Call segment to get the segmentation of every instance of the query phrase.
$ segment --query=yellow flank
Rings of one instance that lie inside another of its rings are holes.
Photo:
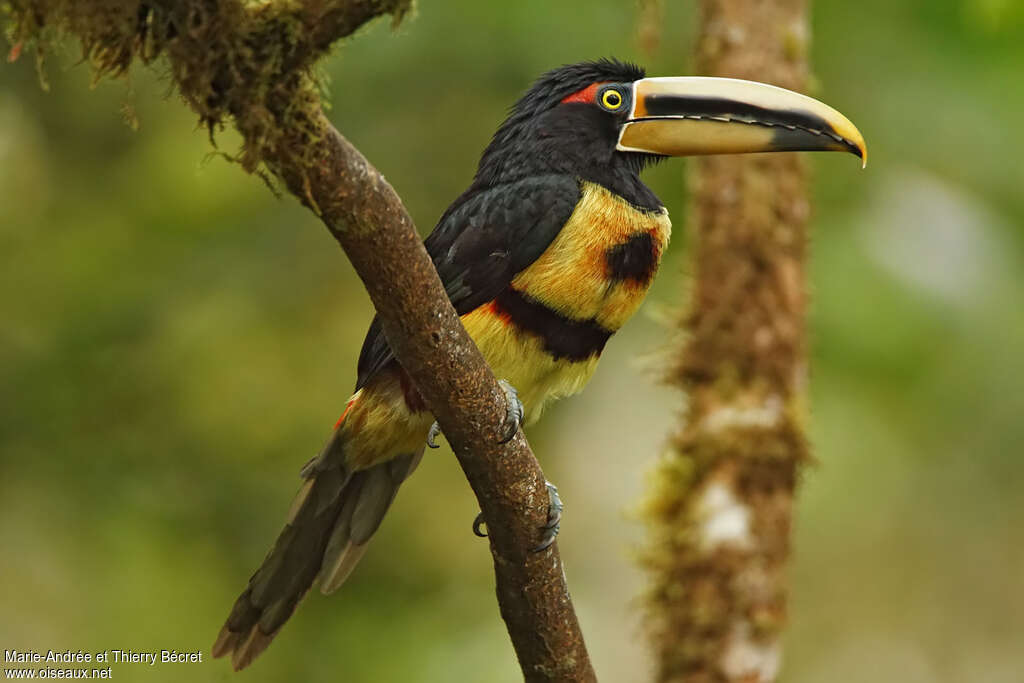
[[[423,445],[434,417],[428,412],[413,413],[408,409],[397,373],[393,372],[381,372],[350,399],[350,406],[340,428],[346,432],[346,445],[345,449],[347,464],[356,469],[363,469],[405,453],[416,453]]]
[[[608,249],[625,242],[633,235],[646,232],[652,236],[659,260],[671,234],[671,223],[666,211],[652,212],[641,211],[599,185],[583,182],[583,193],[579,203],[565,226],[540,258],[513,280],[512,286],[565,316],[576,319],[593,319],[610,331],[616,331],[634,314],[646,295],[648,284],[609,281],[605,255]]]
[[[498,378],[505,379],[517,390],[519,398],[524,405],[526,423],[532,423],[537,419],[549,401],[577,393],[583,389],[595,370],[598,362],[597,356],[581,362],[575,362],[565,359],[556,359],[544,351],[541,340],[534,336],[521,332],[493,312],[490,306],[485,305],[462,317],[462,322]]]

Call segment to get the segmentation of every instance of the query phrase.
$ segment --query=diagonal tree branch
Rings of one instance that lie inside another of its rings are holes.
[[[504,396],[490,369],[458,319],[406,211],[391,187],[337,131],[329,127],[319,147],[324,156],[310,166],[294,165],[285,153],[276,169],[292,191],[318,210],[321,218],[345,250],[375,303],[390,345],[439,421],[476,495],[488,527],[496,575],[499,604],[527,681],[596,681],[567,589],[558,552],[531,553],[547,513],[548,500],[542,470],[521,433],[509,444],[499,445],[505,412]]]
[[[147,63],[165,55],[178,91],[211,130],[230,120],[244,136],[241,163],[252,172],[262,165],[282,180],[290,191],[317,214],[344,249],[374,302],[390,345],[442,427],[477,498],[489,530],[500,607],[526,681],[596,681],[566,585],[557,545],[542,553],[531,553],[546,519],[548,500],[542,470],[521,433],[505,445],[498,444],[505,414],[504,396],[487,364],[459,321],[409,216],[393,188],[324,117],[311,68],[335,41],[350,34],[368,20],[387,13],[398,19],[408,10],[409,0],[313,0],[255,4],[237,0],[13,0],[6,4],[9,34],[17,48],[27,42],[42,48],[50,31],[79,38],[98,76],[121,74],[137,59]]]

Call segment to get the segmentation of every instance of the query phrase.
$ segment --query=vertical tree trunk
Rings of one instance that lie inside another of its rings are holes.
[[[790,547],[791,517],[799,466],[809,457],[801,423],[805,377],[805,281],[806,225],[809,212],[803,160],[795,154],[700,158],[693,171],[694,212],[689,224],[696,234],[695,283],[689,313],[681,323],[690,335],[670,378],[689,397],[685,423],[658,467],[648,506],[652,542],[646,559],[654,577],[648,613],[661,681],[741,681],[748,683],[775,681],[781,661],[780,637],[786,614],[785,566]],[[799,91],[807,86],[807,0],[702,0],[695,72],[699,74],[761,80]]]

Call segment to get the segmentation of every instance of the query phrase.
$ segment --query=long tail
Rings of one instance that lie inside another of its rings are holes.
[[[241,670],[267,647],[317,578],[323,593],[333,592],[344,582],[365,551],[367,542],[379,526],[399,487],[419,463],[424,451],[402,455],[367,469],[353,472],[346,466],[344,429],[337,429],[323,451],[303,469],[304,483],[292,505],[288,521],[272,548],[237,600],[212,649],[215,658],[231,654],[234,670]]]

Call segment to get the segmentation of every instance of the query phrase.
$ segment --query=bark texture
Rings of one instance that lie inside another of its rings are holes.
[[[567,588],[556,544],[541,554],[527,550],[538,545],[549,503],[543,474],[522,433],[501,446],[506,401],[489,367],[459,321],[410,218],[394,189],[323,115],[312,68],[335,41],[350,34],[367,21],[384,14],[401,17],[411,0],[315,0],[256,3],[236,0],[13,0],[0,6],[16,56],[27,43],[41,50],[55,34],[78,38],[97,76],[122,74],[135,59],[146,63],[165,57],[178,92],[212,131],[230,121],[245,138],[239,160],[248,171],[264,168],[282,180],[288,189],[319,216],[347,254],[375,304],[391,347],[441,425],[475,493],[488,526],[500,607],[526,681],[596,681]]]
[[[765,683],[776,680],[781,660],[780,635],[786,619],[786,570],[795,487],[800,467],[809,457],[802,426],[802,397],[806,380],[805,335],[807,223],[809,212],[803,159],[793,153],[700,158],[692,169],[695,282],[688,314],[680,323],[690,334],[668,379],[687,393],[688,405],[683,427],[658,465],[647,509],[652,539],[646,557],[654,579],[647,607],[660,681]],[[760,80],[802,92],[807,85],[808,22],[806,0],[701,0],[696,65],[697,74]]]

